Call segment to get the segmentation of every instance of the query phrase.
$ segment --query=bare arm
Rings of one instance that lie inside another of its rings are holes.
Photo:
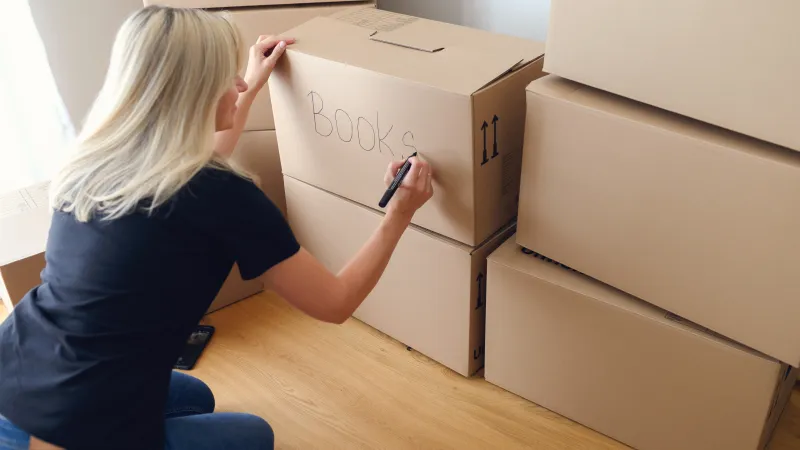
[[[233,152],[243,131],[252,105],[256,97],[263,88],[278,61],[285,51],[287,45],[291,45],[296,40],[289,38],[281,38],[269,36],[260,36],[258,42],[250,48],[249,60],[244,80],[247,85],[247,89],[239,94],[233,127],[229,129],[215,133],[215,150],[219,155],[230,156]]]
[[[290,303],[310,316],[326,322],[341,323],[351,316],[377,284],[388,264],[392,254],[404,232],[409,225],[415,211],[431,198],[433,192],[431,184],[432,174],[427,164],[412,158],[412,169],[390,204],[386,215],[378,228],[363,246],[338,274],[334,275],[303,248],[299,253],[269,270],[263,277],[265,283]],[[389,182],[402,162],[391,164],[387,177]]]
[[[240,93],[237,102],[237,110],[235,114],[233,127],[223,131],[216,132],[214,136],[214,146],[215,150],[219,155],[230,156],[233,152],[243,131],[252,104],[257,94],[258,93],[249,88],[247,91]]]

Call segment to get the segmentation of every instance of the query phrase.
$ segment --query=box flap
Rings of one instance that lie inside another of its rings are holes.
[[[438,42],[434,37],[424,34],[420,34],[414,31],[411,26],[406,26],[392,31],[384,32],[377,31],[371,35],[371,40],[384,43],[396,45],[407,48],[432,53],[446,49],[442,43]]]
[[[354,9],[329,17],[316,18],[286,33],[299,41],[289,49],[289,60],[294,52],[302,53],[427,85],[457,94],[470,95],[499,77],[541,56],[545,50],[542,43],[487,32],[368,8]]]

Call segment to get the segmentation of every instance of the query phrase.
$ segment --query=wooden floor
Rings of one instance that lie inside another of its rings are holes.
[[[347,449],[441,449],[533,448],[538,449],[619,449],[627,447],[496,387],[479,378],[465,379],[355,320],[338,327],[317,322],[296,312],[282,301],[265,293],[207,316],[206,322],[217,327],[216,335],[192,374],[206,381],[216,393],[218,410],[254,413],[267,419],[276,430],[278,449]],[[800,450],[800,388],[796,390],[772,443],[771,450]]]
[[[439,449],[533,448],[538,449],[621,449],[626,447],[608,438],[494,386],[479,378],[465,379],[356,320],[351,320],[339,327],[320,323],[305,317],[280,300],[264,294],[232,306],[209,316],[207,322],[217,327],[217,335],[193,374],[205,380],[215,390],[221,410],[251,412],[267,418],[276,430],[278,449],[332,448]],[[795,394],[773,441],[772,450],[800,449],[800,389]]]

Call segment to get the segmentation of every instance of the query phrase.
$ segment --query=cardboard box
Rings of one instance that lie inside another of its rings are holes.
[[[11,311],[18,302],[32,289],[41,284],[41,273],[45,267],[45,251],[52,215],[48,199],[49,181],[23,189],[0,195],[0,296],[7,311]],[[237,268],[235,266],[208,312],[216,310],[262,291],[264,287],[260,280],[243,281]]]
[[[155,5],[162,5],[174,7],[193,8],[221,8],[244,7],[279,6],[282,5],[301,5],[325,3],[345,3],[357,1],[358,0],[143,0],[144,6]]]
[[[512,238],[489,257],[488,275],[485,378],[490,382],[640,450],[706,450],[710,449],[751,450],[764,447],[788,400],[797,373],[788,366],[729,340],[705,332],[700,328],[669,313],[537,255],[524,254]]]
[[[506,228],[476,249],[413,226],[407,230],[399,243],[383,276],[374,290],[353,316],[464,376],[472,375],[483,365],[485,272],[486,258],[512,231]],[[285,177],[287,199],[290,223],[301,244],[335,274],[354,256],[378,227],[383,216],[372,210],[289,177]]]
[[[800,119],[800,90],[796,81],[800,78],[800,61],[792,56],[795,42],[800,41],[800,29],[797,25],[800,9],[799,2],[775,2],[741,1],[734,5],[728,0],[689,0],[636,2],[627,0],[604,0],[587,2],[580,0],[552,0],[545,71],[710,123],[800,151],[800,133],[796,130]]]
[[[256,43],[260,35],[285,35],[286,31],[315,17],[331,15],[353,8],[357,5],[363,7],[374,6],[374,1],[364,1],[360,2],[345,2],[323,5],[309,5],[289,7],[279,7],[237,10],[231,12],[233,19],[240,31],[244,44],[244,61],[247,61],[247,53],[252,45]],[[258,95],[251,108],[244,130],[275,130],[275,124],[269,90],[266,85]]]
[[[238,267],[235,265],[219,292],[207,311],[207,313],[213,312],[264,291],[264,283],[259,279],[250,280],[246,281],[241,278]]]
[[[415,215],[414,224],[471,246],[482,243],[516,215],[520,157],[525,113],[524,86],[541,75],[543,44],[522,39],[371,9],[360,9],[330,17],[318,17],[286,33],[299,39],[289,50],[269,80],[284,174],[370,207],[376,207],[384,189],[383,176],[390,161],[404,159],[416,151],[433,164],[436,196]]]
[[[45,265],[44,252],[51,215],[48,198],[49,182],[44,182],[21,190],[0,194],[0,296],[7,310],[11,311],[31,288],[41,283],[40,274]]]
[[[800,261],[800,209],[796,208],[800,184],[800,154],[747,137],[549,75],[528,87],[528,117],[520,201],[518,243],[629,293],[794,366],[800,365],[800,329],[795,325],[800,313],[800,277],[796,276]]]
[[[236,148],[231,156],[231,161],[234,166],[241,168],[254,177],[254,181],[282,212],[286,215],[286,204],[282,171],[276,136],[274,131],[253,131],[242,133]]]

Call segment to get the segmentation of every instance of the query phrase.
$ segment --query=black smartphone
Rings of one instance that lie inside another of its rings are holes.
[[[174,368],[181,370],[191,370],[194,366],[213,335],[215,330],[214,326],[203,325],[199,325],[190,336],[182,354],[178,359]]]

